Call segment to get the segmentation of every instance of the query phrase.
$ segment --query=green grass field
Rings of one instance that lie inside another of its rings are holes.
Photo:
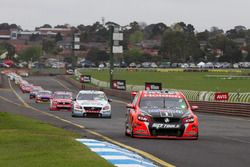
[[[78,167],[89,166],[94,167],[107,166],[105,167],[112,166],[108,162],[101,158],[96,154],[92,152],[81,144],[74,140],[78,137],[78,135],[43,123],[22,117],[9,114],[8,113],[0,112],[0,167],[69,167]]]
[[[114,79],[121,79],[126,80],[127,84],[138,85],[144,85],[145,82],[161,82],[164,88],[182,89],[186,90],[209,91],[213,91],[244,92],[250,92],[250,78],[241,79],[229,78],[226,79],[222,77],[221,78],[211,77],[207,77],[207,75],[228,75],[230,73],[200,72],[146,72],[124,71],[114,71]],[[95,78],[104,81],[109,81],[109,74],[107,70],[102,71],[92,70],[84,70],[84,74],[90,75]],[[230,75],[240,75],[235,73]]]

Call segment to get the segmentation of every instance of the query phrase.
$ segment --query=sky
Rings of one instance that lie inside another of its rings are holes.
[[[112,21],[122,25],[126,25],[133,21],[144,22],[148,25],[150,24],[162,22],[169,26],[175,23],[182,21],[188,24],[192,24],[197,31],[203,31],[214,26],[227,30],[231,29],[235,26],[239,25],[243,25],[250,29],[250,0],[0,0],[0,23],[6,22],[10,24],[13,23],[20,25],[24,29],[32,30],[36,27],[41,26],[45,24],[49,24],[53,26],[65,24],[76,26],[80,24],[87,25],[92,24],[97,21],[101,21],[103,16],[106,21]]]

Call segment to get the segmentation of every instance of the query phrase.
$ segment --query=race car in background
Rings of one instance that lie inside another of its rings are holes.
[[[108,99],[103,91],[87,90],[81,90],[76,97],[73,104],[72,116],[84,116],[84,117],[88,116],[103,117],[107,118],[111,118],[111,106],[109,102],[111,102],[111,99]]]
[[[53,94],[51,99],[50,100],[50,109],[51,111],[63,109],[67,109],[67,110],[71,111],[72,107],[73,100],[72,96],[72,92],[56,91],[58,92],[54,92],[54,94]]]
[[[43,90],[44,89],[40,86],[33,86],[29,96],[30,99],[33,99],[37,97],[35,96],[39,93],[38,92]]]
[[[198,108],[198,106],[190,106],[184,95],[180,92],[168,91],[151,91],[146,90],[137,92],[132,103],[127,104],[127,110],[125,126],[125,134],[128,136],[142,138],[163,138],[186,139],[198,139],[198,119],[196,115],[191,111]]]
[[[47,90],[41,90],[43,91],[39,91],[36,96],[35,101],[37,103],[45,102],[49,102],[52,97],[52,92]]]
[[[30,93],[32,89],[33,86],[34,85],[29,83],[25,83],[21,85],[20,88],[23,93]]]

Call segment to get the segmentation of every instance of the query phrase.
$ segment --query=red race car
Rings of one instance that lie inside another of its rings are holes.
[[[63,109],[68,109],[66,110],[71,111],[73,102],[72,93],[70,92],[54,92],[54,93],[50,101],[50,109],[51,111]]]
[[[136,93],[136,95],[133,91],[134,98],[132,103],[127,104],[127,110],[125,128],[125,134],[128,136],[142,138],[157,138],[190,139],[198,139],[198,117],[191,111],[198,109],[198,106],[190,106],[187,100],[184,95],[180,92],[170,91],[151,91],[145,90]]]
[[[20,87],[21,91],[24,93],[30,93],[32,89],[33,85],[28,83],[23,83],[25,84],[21,84]]]

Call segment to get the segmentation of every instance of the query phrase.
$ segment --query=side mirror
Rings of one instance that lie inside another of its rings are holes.
[[[108,99],[108,102],[112,102],[112,99]]]
[[[130,104],[127,104],[126,108],[130,109],[134,109],[135,107],[132,103],[128,103]]]
[[[132,97],[135,97],[136,96],[138,92],[136,91],[132,91],[131,94]]]
[[[191,106],[192,111],[194,111],[198,109],[200,107],[196,106]]]

